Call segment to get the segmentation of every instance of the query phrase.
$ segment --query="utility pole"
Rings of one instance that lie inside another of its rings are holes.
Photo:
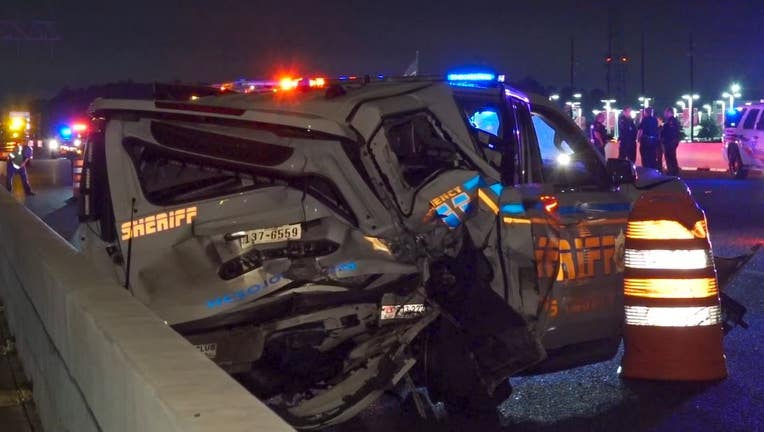
[[[609,99],[611,96],[611,69],[613,60],[612,51],[612,31],[608,25],[608,49],[606,59],[606,94]]]
[[[645,91],[645,32],[643,31],[641,35],[641,93],[643,96],[646,94]]]
[[[570,88],[572,93],[575,93],[575,69],[574,71],[575,63],[575,42],[574,37],[575,36],[571,35],[570,40]]]
[[[689,50],[690,84],[690,92],[691,98],[694,93],[694,49],[693,36],[691,31],[689,37]],[[690,110],[689,114],[690,126],[690,142],[692,142],[694,137],[694,115],[692,111],[692,102],[690,102]]]

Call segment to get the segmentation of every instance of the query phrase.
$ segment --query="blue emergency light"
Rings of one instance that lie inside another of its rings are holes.
[[[66,139],[71,138],[72,134],[72,129],[69,127],[63,127],[59,129],[59,133],[62,138]]]
[[[467,72],[463,73],[451,73],[447,74],[447,81],[457,82],[470,81],[470,82],[481,81],[492,81],[496,80],[496,76],[494,73],[482,72]]]

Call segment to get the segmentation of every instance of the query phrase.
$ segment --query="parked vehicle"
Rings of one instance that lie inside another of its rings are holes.
[[[764,104],[759,103],[743,107],[733,111],[726,116],[722,155],[728,163],[730,175],[737,180],[746,178],[750,170],[764,171],[764,113]]]

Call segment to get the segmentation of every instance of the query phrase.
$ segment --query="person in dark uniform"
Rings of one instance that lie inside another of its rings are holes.
[[[13,152],[9,154],[6,175],[6,187],[9,192],[12,192],[13,184],[13,178],[17,173],[21,178],[23,187],[26,195],[31,196],[36,194],[32,191],[28,181],[27,168],[31,159],[33,158],[33,151],[31,146],[24,146],[18,143]]]
[[[667,174],[674,176],[679,175],[679,168],[676,153],[680,138],[680,126],[675,116],[672,108],[666,108],[664,112],[664,123],[660,133],[660,140],[666,162],[667,170]]]
[[[590,140],[597,150],[604,156],[605,154],[605,146],[608,140],[608,136],[606,128],[604,124],[605,118],[605,113],[599,112],[595,117],[594,121],[590,127]]]
[[[644,111],[644,115],[638,127],[637,136],[637,140],[639,143],[639,148],[642,164],[645,167],[660,170],[657,155],[657,151],[659,144],[659,133],[658,122],[654,115],[653,109],[648,107]]]
[[[627,159],[633,162],[636,162],[636,153],[637,147],[636,143],[637,129],[634,121],[631,116],[631,106],[626,106],[619,118],[619,148],[618,159]]]

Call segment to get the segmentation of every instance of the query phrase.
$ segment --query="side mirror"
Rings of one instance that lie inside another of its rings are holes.
[[[629,184],[635,183],[637,178],[636,173],[636,169],[633,163],[627,159],[614,159],[612,158],[607,160],[606,169],[611,181],[614,185]]]

